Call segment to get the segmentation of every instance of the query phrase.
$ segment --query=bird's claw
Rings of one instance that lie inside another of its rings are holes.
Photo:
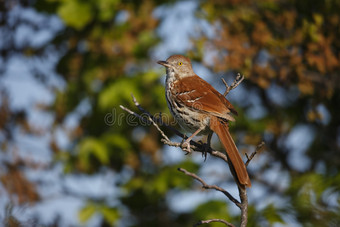
[[[204,161],[206,161],[207,157],[207,154],[209,150],[210,146],[208,143],[204,143],[204,142],[200,140],[201,141],[198,141],[203,148],[202,153],[202,157],[204,157]]]
[[[183,142],[182,142],[181,146],[182,150],[186,152],[186,155],[190,153],[191,153],[190,144],[190,142],[185,141]]]

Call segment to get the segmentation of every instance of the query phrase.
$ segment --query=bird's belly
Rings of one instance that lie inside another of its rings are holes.
[[[189,111],[185,114],[176,114],[174,117],[175,119],[182,128],[187,132],[193,133],[199,129],[204,129],[197,135],[204,135],[209,133],[210,132],[210,128],[209,125],[210,119],[209,117],[201,116],[195,112],[191,111]],[[189,118],[188,116],[189,114]]]
[[[174,118],[179,125],[187,132],[188,132],[192,133],[196,131],[200,128],[203,129],[198,135],[202,134],[204,135],[209,133],[210,131],[210,117],[206,114],[202,113],[198,110],[194,110],[191,108],[173,101],[172,100],[170,96],[172,95],[169,90],[167,93],[166,91],[166,98],[169,109]]]

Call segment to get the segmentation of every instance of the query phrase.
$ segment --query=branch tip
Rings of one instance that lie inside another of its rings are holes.
[[[195,174],[190,172],[183,168],[179,168],[178,170],[182,172],[186,175],[189,176],[198,181],[201,183],[203,188],[206,189],[214,189],[214,190],[222,192],[228,199],[241,209],[241,203],[230,194],[229,192],[222,188],[216,185],[211,185],[207,184],[204,180]]]
[[[231,90],[236,88],[244,79],[244,75],[242,75],[239,73],[238,73],[235,79],[231,85],[229,86],[226,81],[222,78],[222,82],[223,82],[226,88],[226,92],[225,90],[224,95],[225,97]]]
[[[254,158],[257,153],[261,152],[264,147],[265,143],[264,141],[261,141],[256,147],[254,152],[250,154],[252,155],[248,156],[248,154],[246,154],[247,160],[245,164],[247,166],[249,165],[250,161]]]
[[[194,227],[204,224],[208,224],[212,222],[219,222],[225,224],[227,226],[232,227],[236,227],[231,223],[227,222],[226,220],[220,219],[211,219],[207,220],[202,220],[195,224]]]

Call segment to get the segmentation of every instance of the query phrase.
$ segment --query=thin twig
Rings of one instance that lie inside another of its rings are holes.
[[[178,170],[182,172],[186,175],[191,177],[195,179],[201,183],[203,188],[206,189],[214,189],[221,192],[228,197],[228,199],[232,201],[234,204],[240,208],[241,208],[241,203],[230,194],[229,192],[222,188],[218,186],[214,185],[208,185],[203,179],[199,177],[195,174],[188,171],[182,168],[178,168]]]
[[[135,116],[141,120],[141,121],[145,123],[149,123],[148,120],[147,120],[140,115],[125,107],[121,105],[120,104],[120,108]]]
[[[175,146],[177,146],[177,142],[176,144],[170,141],[170,140],[160,128],[154,120],[149,114],[147,114],[147,119],[144,118],[140,115],[131,110],[124,106],[120,105],[120,108],[135,116],[141,120],[145,123],[152,123],[160,133],[162,135],[163,139],[161,139],[161,141],[168,145]],[[139,105],[137,101],[135,100],[134,96],[133,96],[135,103],[137,103]],[[149,112],[145,111],[144,113],[148,113]],[[179,143],[178,143],[179,145],[181,144]]]
[[[164,139],[168,141],[170,141],[170,140],[165,134],[159,127],[153,119],[149,116],[148,115],[148,120],[152,122],[152,123],[161,134]]]
[[[233,83],[229,86],[226,81],[222,78],[222,81],[226,87],[226,91],[224,92],[224,96],[226,96],[231,90],[236,88],[244,79],[244,75],[241,75],[239,72],[236,77],[236,78]]]
[[[265,142],[263,141],[257,145],[254,152],[253,152],[249,157],[247,153],[245,154],[247,159],[246,164],[245,162],[245,166],[248,166],[250,162],[255,156],[255,155],[259,152],[264,148]]]
[[[218,222],[223,223],[228,226],[231,227],[235,227],[234,225],[222,219],[211,219],[207,220],[202,220],[195,224],[194,227],[204,224],[208,224],[212,222]]]
[[[185,139],[187,138],[186,136],[174,128],[168,125],[162,121],[161,117],[159,118],[154,117],[151,113],[146,110],[139,104],[137,100],[133,94],[131,94],[133,101],[136,107],[142,112],[146,114],[152,119],[156,122],[158,122],[161,126],[165,126],[168,129],[172,131],[178,136]]]

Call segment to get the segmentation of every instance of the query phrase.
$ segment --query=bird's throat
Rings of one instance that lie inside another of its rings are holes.
[[[173,69],[167,69],[166,74],[166,83],[171,83],[179,79],[177,75]]]

